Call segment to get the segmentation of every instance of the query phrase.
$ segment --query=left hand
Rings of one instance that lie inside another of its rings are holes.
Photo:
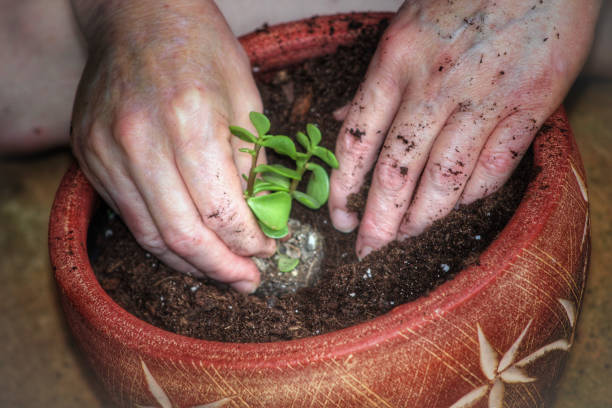
[[[346,199],[349,194],[358,192],[368,171],[375,165],[373,177],[357,240],[357,255],[361,257],[395,239],[419,234],[436,220],[446,215],[458,204],[470,203],[495,191],[507,180],[545,119],[558,107],[577,75],[587,55],[600,1],[548,0],[544,1],[488,0],[475,1],[469,0],[414,0],[405,2],[382,37],[364,80],[348,108],[336,147],[340,168],[332,173],[329,204],[332,221],[337,229],[348,232],[358,225],[357,215],[347,212]]]

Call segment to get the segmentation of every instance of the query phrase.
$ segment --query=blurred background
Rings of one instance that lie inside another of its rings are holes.
[[[112,407],[88,369],[69,334],[60,309],[48,259],[47,242],[48,217],[55,191],[72,158],[68,148],[57,148],[41,154],[16,158],[0,158],[0,407],[63,407]],[[571,351],[553,408],[612,408],[612,389],[609,385],[612,371],[612,182],[612,8],[609,1],[604,1],[596,42],[584,71],[573,87],[565,102],[571,124],[581,152],[587,173],[592,221],[592,254],[590,272],[574,345]],[[322,14],[354,8],[358,10],[370,8],[372,1],[314,1]],[[258,0],[257,7],[270,3],[270,23],[289,20],[301,15],[298,9],[294,14],[280,12],[284,7],[273,7],[278,1]],[[260,25],[261,21],[246,18],[239,21],[230,21],[235,33],[244,33]],[[235,2],[218,2],[227,16],[237,15]],[[388,0],[377,4],[376,10],[397,8],[401,1]],[[0,61],[0,92],[4,92],[2,82],[3,69]],[[6,131],[6,119],[0,122],[0,134]]]

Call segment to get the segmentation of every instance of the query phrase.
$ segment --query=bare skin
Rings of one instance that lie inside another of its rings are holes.
[[[67,144],[70,117],[76,88],[84,66],[87,53],[68,0],[1,0],[0,26],[0,154],[22,154]]]
[[[547,0],[542,1],[488,0],[407,1],[390,24],[371,63],[365,79],[351,104],[335,114],[345,120],[335,149],[341,167],[333,172],[329,204],[334,226],[343,231],[350,231],[358,226],[357,215],[346,211],[347,195],[359,191],[367,172],[374,167],[374,174],[364,214],[359,229],[356,251],[362,257],[393,240],[418,235],[434,221],[448,214],[457,204],[470,203],[495,191],[507,180],[544,121],[560,104],[584,63],[592,39],[599,1]]]
[[[243,292],[253,291],[260,277],[249,255],[271,255],[275,243],[262,235],[242,198],[240,174],[247,171],[249,157],[236,151],[240,146],[227,130],[228,123],[249,127],[248,112],[262,108],[246,57],[212,0],[153,1],[71,0],[82,33],[81,37],[68,0],[32,0],[15,2],[3,15],[0,78],[0,154],[32,151],[68,142],[70,112],[81,71],[87,62],[74,102],[71,142],[75,156],[100,195],[119,212],[140,244],[179,271],[216,278]],[[355,214],[344,213],[347,195],[359,190],[366,172],[375,166],[375,175],[355,250],[362,257],[393,239],[417,234],[459,203],[467,203],[494,191],[506,180],[545,118],[558,106],[579,71],[590,44],[599,1],[543,0],[523,1],[407,0],[387,31],[353,102],[336,114],[345,120],[336,151],[342,167],[333,173],[330,206],[335,227],[346,232],[359,226]]]
[[[248,172],[250,156],[234,153],[241,142],[231,136],[228,129],[229,123],[249,127],[249,111],[261,111],[262,107],[246,55],[212,1],[184,1],[165,4],[156,1],[120,2],[74,1],[75,9],[89,45],[89,57],[77,92],[72,121],[72,148],[83,170],[102,197],[120,214],[140,244],[175,269],[195,275],[204,273],[243,292],[253,292],[259,283],[259,273],[250,256],[268,256],[274,253],[275,242],[264,236],[242,197],[242,184],[239,174]]]

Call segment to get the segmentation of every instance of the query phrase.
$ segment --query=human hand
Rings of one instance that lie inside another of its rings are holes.
[[[347,212],[346,199],[349,194],[358,192],[368,171],[375,166],[366,206],[360,225],[356,247],[357,254],[361,257],[395,239],[418,235],[434,221],[446,215],[458,204],[470,203],[495,191],[507,180],[544,121],[558,107],[578,73],[587,55],[599,6],[598,0],[576,2],[571,0],[521,1],[510,0],[480,1],[415,0],[405,2],[382,37],[364,80],[351,103],[336,113],[344,121],[336,146],[340,168],[332,173],[329,204],[332,221],[337,229],[351,232],[358,224],[357,215]]]
[[[163,5],[158,2],[144,0],[110,7],[103,0],[93,14],[82,10],[81,22],[89,44],[89,58],[77,92],[73,115],[71,140],[74,153],[87,177],[109,205],[119,213],[141,246],[175,269],[195,275],[205,274],[214,279],[228,283],[241,292],[253,292],[259,283],[259,272],[248,255],[269,256],[275,251],[275,242],[263,235],[242,196],[241,173],[248,173],[250,157],[237,151],[245,143],[230,136],[229,123],[251,129],[248,112],[262,110],[260,98],[252,77],[248,59],[212,1],[177,1]]]

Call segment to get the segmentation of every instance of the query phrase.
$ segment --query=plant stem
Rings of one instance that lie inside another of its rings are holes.
[[[306,165],[312,156],[312,154],[308,152],[308,155],[301,166],[298,165],[297,171],[299,175],[299,179],[293,179],[291,183],[289,192],[290,194],[296,190],[300,181],[301,181],[304,173],[306,169]]]
[[[256,144],[255,147],[255,153],[252,157],[252,162],[248,178],[247,185],[246,193],[247,197],[251,197],[253,195],[253,191],[256,177],[257,174],[254,171],[257,165],[258,155],[262,145]]]

